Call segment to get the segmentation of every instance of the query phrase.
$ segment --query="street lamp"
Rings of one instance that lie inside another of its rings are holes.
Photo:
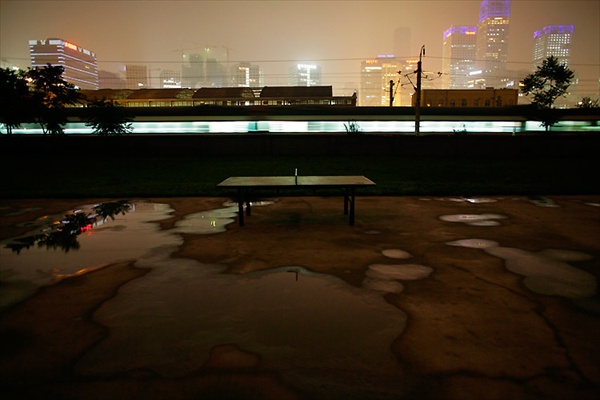
[[[416,136],[419,136],[420,130],[420,118],[421,96],[421,88],[422,66],[422,58],[425,54],[425,45],[422,45],[420,50],[419,59],[417,66],[417,84],[416,93],[415,116],[415,132]]]

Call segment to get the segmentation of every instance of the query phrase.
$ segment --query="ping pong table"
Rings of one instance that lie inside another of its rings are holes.
[[[344,196],[344,215],[349,215],[349,224],[354,226],[355,208],[355,192],[357,187],[362,187],[375,186],[374,182],[363,176],[297,176],[297,170],[295,176],[238,176],[230,177],[219,183],[217,187],[237,189],[238,193],[237,199],[238,207],[239,225],[244,227],[244,203],[246,206],[246,216],[251,216],[251,197],[253,193],[259,190],[273,189],[277,190],[286,189],[319,189],[323,188],[332,189],[339,189],[343,190]]]

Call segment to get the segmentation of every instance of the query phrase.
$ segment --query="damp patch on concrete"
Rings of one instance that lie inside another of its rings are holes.
[[[209,234],[224,231],[226,226],[234,221],[237,208],[232,206],[187,215],[168,231],[160,230],[158,221],[168,218],[174,210],[167,204],[144,202],[131,202],[131,207],[127,213],[109,218],[97,220],[83,231],[78,233],[66,247],[55,243],[44,246],[34,243],[16,252],[11,250],[10,246],[25,238],[34,238],[45,230],[48,226],[58,223],[65,215],[91,211],[94,205],[83,205],[74,210],[67,210],[64,214],[45,216],[21,225],[33,228],[30,232],[17,238],[5,240],[0,243],[0,257],[2,261],[0,272],[0,281],[3,293],[0,300],[0,310],[32,295],[39,287],[52,284],[67,277],[84,274],[113,263],[140,258],[155,248],[182,244],[182,238],[175,233]],[[258,205],[267,205],[266,201]]]
[[[551,199],[543,197],[529,197],[528,200],[537,206],[542,207],[548,207],[552,208],[561,207],[557,204]]]
[[[387,293],[400,293],[404,288],[403,284],[398,281],[423,279],[427,277],[433,272],[433,268],[417,264],[371,264],[368,268],[361,286],[371,290]],[[381,253],[385,256],[392,259],[408,259],[413,256],[408,252],[400,249],[384,249]]]
[[[383,255],[389,258],[398,259],[407,259],[412,257],[413,256],[409,253],[403,250],[397,249],[386,249],[382,251]]]
[[[524,285],[532,292],[544,295],[555,295],[574,299],[594,297],[597,290],[597,280],[592,274],[572,266],[566,262],[573,262],[589,260],[591,256],[584,253],[566,250],[554,249],[548,249],[537,252],[532,252],[520,249],[500,246],[497,242],[480,239],[465,239],[446,243],[447,245],[481,249],[492,255],[504,260],[506,269],[522,276]]]
[[[139,259],[137,266],[153,269],[144,278],[133,281],[121,288],[118,296],[104,304],[96,313],[95,319],[110,329],[111,335],[82,358],[76,369],[81,375],[116,374],[139,369],[151,369],[164,376],[178,377],[188,374],[201,367],[209,357],[211,349],[220,344],[233,343],[245,350],[261,356],[263,367],[283,369],[321,367],[387,373],[398,368],[388,347],[405,327],[406,315],[385,301],[381,295],[349,285],[340,279],[329,275],[313,273],[301,267],[284,267],[241,275],[224,274],[223,267],[203,264],[193,260],[175,260],[168,257],[174,249],[165,249],[154,257]]]
[[[482,214],[463,214],[443,215],[439,217],[440,220],[448,222],[460,222],[468,225],[477,226],[496,226],[501,224],[497,220],[505,219],[506,217],[502,215],[487,213]]]

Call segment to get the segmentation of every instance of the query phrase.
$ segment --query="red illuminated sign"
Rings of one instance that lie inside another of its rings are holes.
[[[68,42],[64,42],[64,46],[73,50],[78,50],[78,47],[74,44]]]

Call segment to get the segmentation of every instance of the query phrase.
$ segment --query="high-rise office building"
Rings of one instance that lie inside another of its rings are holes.
[[[182,55],[182,87],[191,88],[200,88],[200,81],[204,79],[204,59],[201,53],[195,53],[187,53]]]
[[[361,62],[360,90],[359,91],[359,106],[390,106],[390,81],[396,83],[399,79],[399,72],[401,68],[400,62],[392,55],[381,55],[373,59],[368,59]],[[395,98],[393,105],[399,105],[399,98]],[[392,92],[398,92],[392,88]]]
[[[443,33],[442,84],[443,88],[456,89],[469,88],[470,73],[474,70],[476,54],[477,36],[477,26],[452,26]]]
[[[552,25],[550,26],[546,26],[541,29],[534,32],[534,39],[533,62],[535,66],[540,65],[544,59],[550,56],[554,56],[560,60],[564,65],[568,66],[571,52],[571,41],[574,30],[574,25]]]
[[[510,0],[483,0],[481,3],[479,21],[477,28],[476,69],[481,71],[481,82],[487,87],[500,87],[505,79],[505,74],[508,49],[509,24],[510,14]]]
[[[288,80],[289,86],[321,86],[321,68],[319,65],[311,64],[302,64],[293,65],[289,70]]]
[[[50,38],[41,40],[29,40],[29,47],[31,63],[32,68],[40,67],[44,67],[49,64],[53,66],[61,66],[64,68],[63,79],[68,82],[81,89],[88,90],[95,90],[99,89],[99,80],[96,56],[94,52],[83,48],[73,43],[57,38]]]
[[[231,82],[232,86],[239,87],[262,87],[263,85],[262,74],[259,66],[250,63],[244,62],[240,62],[242,63],[237,63],[231,67],[230,75],[232,80]]]
[[[181,81],[181,73],[178,71],[165,69],[160,71],[159,78],[161,88],[182,88]]]
[[[147,66],[139,65],[126,65],[125,68],[126,88],[132,90],[148,88],[149,86],[149,79],[148,70]]]
[[[220,54],[216,51],[216,47],[208,47],[192,53],[186,53],[182,55],[182,86],[190,88],[211,87],[221,87],[228,86],[228,72],[225,65],[221,61]]]
[[[102,70],[99,70],[99,89],[126,89],[126,83],[121,74]]]

